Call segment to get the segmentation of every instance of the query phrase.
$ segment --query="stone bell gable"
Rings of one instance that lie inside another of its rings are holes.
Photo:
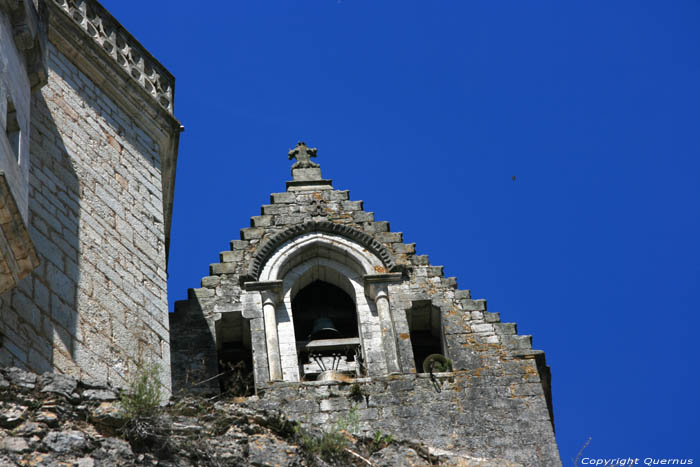
[[[202,279],[201,288],[189,289],[188,300],[177,302],[170,320],[173,389],[215,394],[225,389],[233,367],[238,375],[251,372],[257,400],[251,404],[281,410],[294,419],[322,428],[353,410],[359,413],[360,431],[390,433],[399,438],[420,440],[438,448],[494,459],[504,459],[531,465],[556,465],[560,463],[553,432],[550,374],[542,351],[531,349],[531,336],[517,335],[515,323],[501,323],[499,315],[486,310],[486,300],[472,300],[469,290],[458,290],[456,278],[444,278],[442,266],[431,266],[427,256],[416,254],[415,244],[404,243],[402,232],[391,232],[387,221],[375,221],[374,213],[364,211],[362,201],[351,201],[347,190],[334,190],[331,180],[322,179],[320,166],[311,160],[317,150],[300,143],[288,153],[290,160],[296,158],[286,192],[272,193],[271,200],[231,244],[231,250],[220,253],[220,262],[210,265],[210,274]]]

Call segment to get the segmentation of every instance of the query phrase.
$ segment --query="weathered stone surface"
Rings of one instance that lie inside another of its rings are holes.
[[[552,424],[549,371],[541,354],[539,363],[523,352],[531,352],[531,337],[517,335],[515,325],[500,323],[500,314],[488,312],[486,301],[472,299],[470,290],[457,290],[457,278],[444,278],[444,267],[431,265],[426,255],[416,255],[416,244],[403,242],[403,234],[391,231],[387,221],[375,221],[373,213],[364,211],[362,201],[349,200],[348,192],[333,190],[329,181],[322,181],[320,167],[295,167],[286,193],[272,193],[271,204],[262,206],[262,216],[252,217],[252,227],[241,230],[244,241],[232,241],[231,252],[221,253],[222,263],[211,267],[219,280],[206,296],[193,295],[170,316],[173,339],[173,385],[178,388],[186,388],[194,355],[202,359],[200,380],[216,379],[219,370],[217,349],[232,343],[221,337],[248,334],[237,345],[249,342],[257,400],[247,403],[248,407],[284,411],[289,417],[315,429],[325,430],[351,415],[358,418],[360,435],[371,436],[378,430],[406,443],[424,442],[454,465],[560,465]],[[295,333],[293,295],[314,280],[328,282],[347,292],[356,308],[362,363],[360,372],[348,370],[346,385],[303,380],[313,379],[312,365],[299,366],[299,338]],[[413,341],[442,335],[431,343],[432,351],[452,360],[453,373],[424,374],[422,363],[427,355]],[[259,290],[245,285],[258,281],[280,281],[293,298],[260,294]],[[243,303],[241,315],[250,328],[232,324],[222,311],[232,303]],[[348,387],[356,381],[362,391],[350,399]],[[216,393],[219,388],[213,384],[198,391]],[[362,282],[353,292],[351,281]],[[384,278],[376,284],[372,277]],[[396,458],[386,463],[405,461]]]
[[[92,422],[96,424],[114,428],[118,428],[124,425],[125,421],[125,416],[117,404],[109,402],[102,402],[99,406],[92,410],[90,418]]]
[[[44,424],[30,421],[26,421],[12,431],[12,433],[18,436],[29,437],[36,435],[37,436],[43,436],[47,429],[46,425]]]
[[[43,445],[50,450],[60,453],[73,453],[78,454],[83,452],[88,447],[88,441],[85,434],[79,431],[73,430],[57,432],[49,432],[44,438],[42,442]]]
[[[4,370],[4,374],[6,379],[13,385],[17,386],[24,389],[32,389],[36,386],[37,376],[34,374],[15,367],[11,367]]]
[[[38,422],[45,424],[51,427],[57,426],[59,422],[59,418],[57,414],[51,411],[43,410],[34,415],[33,419]]]
[[[26,418],[29,409],[25,406],[17,403],[6,401],[2,401],[0,404],[0,427],[10,429],[19,426]]]
[[[432,398],[449,405],[451,399],[433,395],[408,383],[405,377],[379,380],[368,378],[364,379],[371,407],[365,407],[366,402],[354,405],[359,415],[359,426],[347,428],[341,435],[344,442],[329,452],[320,451],[311,440],[319,440],[324,431],[332,431],[338,416],[347,413],[351,404],[337,403],[330,416],[324,411],[324,421],[317,424],[318,428],[302,428],[281,415],[273,403],[271,411],[260,410],[271,398],[254,396],[246,399],[221,399],[214,403],[198,398],[175,400],[141,425],[152,441],[144,444],[116,424],[105,424],[96,414],[108,414],[116,419],[117,403],[89,400],[81,394],[73,404],[65,400],[60,404],[61,416],[51,429],[35,421],[26,421],[0,440],[0,465],[64,465],[117,467],[135,465],[197,466],[202,465],[300,466],[329,466],[368,465],[364,459],[369,459],[375,465],[420,465],[487,466],[495,465],[514,466],[518,464],[498,457],[480,458],[427,445],[419,441],[404,441],[398,437],[383,449],[373,454],[368,449],[375,434],[368,431],[369,422],[381,417],[381,410],[399,407],[409,391],[425,405]],[[333,396],[336,401],[347,400],[348,386],[335,383],[309,384],[304,391],[292,384],[280,385],[275,397],[311,399]],[[17,400],[22,399],[32,406],[50,407],[57,402],[56,393],[21,388],[17,391],[2,393],[6,404],[18,404]],[[405,412],[393,411],[394,418],[406,416],[415,408],[407,407]],[[547,465],[533,459],[524,465]],[[421,436],[430,434],[427,427],[421,426]],[[449,385],[443,379],[443,392],[449,392]],[[428,384],[430,378],[417,378]],[[428,418],[426,410],[419,415]],[[369,433],[370,437],[364,438],[362,432]],[[93,414],[86,419],[86,411]]]
[[[118,399],[118,395],[116,391],[108,389],[90,389],[83,391],[82,395],[86,400],[93,401],[112,401]]]
[[[14,453],[20,453],[25,452],[30,450],[29,445],[25,439],[20,437],[7,436],[0,444],[1,448],[9,452]]]
[[[39,81],[30,70],[4,69],[0,81],[0,102],[6,102],[6,82],[34,86],[41,81],[47,84],[41,89],[11,90],[21,135],[21,171],[10,172],[3,164],[5,144],[0,145],[0,171],[4,171],[11,186],[16,181],[24,184],[24,195],[15,196],[32,242],[41,265],[9,291],[0,304],[0,366],[14,365],[40,373],[57,369],[63,374],[86,375],[124,386],[126,373],[134,368],[143,352],[162,367],[162,381],[166,388],[170,385],[169,343],[165,263],[173,198],[174,164],[180,125],[172,115],[173,77],[96,2],[91,0],[78,6],[54,1],[40,2],[49,20],[40,36],[49,31],[48,42],[34,41],[49,72]],[[117,61],[115,41],[128,43],[130,52]],[[32,262],[29,248],[16,258],[20,268]],[[34,67],[33,61],[10,60],[7,64]],[[0,38],[4,58],[8,39],[5,27]],[[54,393],[72,397],[68,391],[58,388]],[[8,24],[5,12],[0,12],[2,24]],[[99,25],[109,25],[107,37]],[[106,53],[104,47],[113,47],[114,54]],[[6,210],[0,206],[0,218]]]
[[[91,457],[95,460],[97,465],[107,467],[119,467],[125,465],[130,465],[134,463],[135,457],[133,452],[128,442],[119,438],[108,437],[98,441],[98,448],[92,452]]]
[[[53,373],[43,373],[39,380],[40,391],[43,392],[59,394],[69,399],[75,399],[78,395],[74,392],[77,388],[77,381],[74,377]]]
[[[260,434],[258,435],[253,435],[248,438],[248,459],[249,465],[256,466],[300,466],[298,452],[298,448],[280,440],[266,435]]]
[[[416,451],[410,448],[402,447],[392,444],[374,453],[369,459],[372,464],[378,467],[416,467],[429,466],[430,464],[416,453]]]

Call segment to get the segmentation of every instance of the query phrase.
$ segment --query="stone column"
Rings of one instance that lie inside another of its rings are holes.
[[[388,290],[388,284],[402,279],[400,273],[388,274],[365,275],[365,286],[370,298],[374,300],[378,314],[382,336],[382,340],[388,373],[401,373],[401,368],[399,362],[394,325],[391,314]]]
[[[280,296],[282,281],[268,281],[264,282],[246,282],[244,285],[247,291],[256,290],[261,292],[262,304],[262,312],[264,325],[268,364],[270,381],[281,381],[283,377],[281,362],[279,340],[277,328],[276,307],[280,300]]]
[[[263,304],[263,315],[265,330],[266,342],[268,354],[268,362],[271,381],[282,380],[282,371],[280,353],[279,341],[277,329],[276,311],[276,306],[279,300],[277,292],[272,290],[265,290],[261,292]]]

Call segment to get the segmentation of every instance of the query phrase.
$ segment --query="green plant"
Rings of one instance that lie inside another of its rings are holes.
[[[351,433],[356,433],[359,429],[359,413],[356,405],[353,405],[345,416],[340,416],[336,422],[334,430],[339,431],[347,431]]]
[[[356,406],[353,406],[345,416],[339,417],[333,427],[319,436],[315,436],[305,431],[298,424],[296,427],[296,432],[302,447],[307,453],[318,455],[328,461],[340,460],[349,452],[348,448],[351,439],[350,433],[359,431],[359,414]]]
[[[120,402],[122,410],[127,419],[144,418],[152,417],[157,414],[162,396],[161,391],[161,385],[159,377],[160,371],[160,367],[156,364],[151,363],[140,366],[130,381],[128,389],[121,394]]]
[[[151,363],[140,366],[131,379],[127,390],[121,393],[120,403],[126,422],[122,428],[123,435],[127,439],[135,452],[144,452],[148,451],[156,453],[161,456],[166,456],[170,455],[172,448],[170,441],[170,425],[166,418],[160,416],[160,403],[162,398],[160,378],[160,367],[156,364]]]
[[[369,449],[371,453],[378,451],[386,447],[394,441],[392,434],[383,434],[381,431],[377,430],[372,438],[369,443]]]
[[[348,393],[348,398],[357,402],[359,402],[363,400],[365,396],[364,392],[362,390],[361,386],[357,383],[353,383],[350,388],[349,395]]]

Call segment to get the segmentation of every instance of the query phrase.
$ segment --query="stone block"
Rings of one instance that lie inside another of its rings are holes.
[[[349,190],[334,190],[329,192],[329,200],[332,201],[344,201],[349,199]]]
[[[442,277],[444,273],[444,267],[442,266],[430,266],[426,268],[428,277]]]
[[[235,273],[237,263],[214,263],[210,265],[210,275],[231,274]]]
[[[244,250],[248,248],[250,244],[250,242],[243,240],[232,240],[230,243],[232,251],[233,250]]]
[[[367,222],[372,222],[374,219],[374,213],[372,212],[358,211],[357,212],[353,212],[352,217],[354,222],[358,223]]]
[[[455,277],[448,277],[443,280],[443,284],[447,287],[454,289],[456,289],[458,285],[457,282],[457,278]]]
[[[201,285],[202,287],[211,288],[215,288],[219,285],[221,281],[221,277],[217,276],[206,276],[201,279]]]
[[[328,412],[344,410],[348,410],[351,406],[350,402],[347,398],[341,397],[322,399],[320,402],[320,410],[323,412]]]
[[[425,266],[429,265],[429,259],[428,255],[416,255],[411,258],[413,264],[419,266]]]
[[[495,323],[494,326],[496,332],[501,335],[513,335],[517,334],[517,327],[516,323]]]
[[[263,205],[261,208],[261,215],[265,216],[270,215],[281,215],[290,213],[290,209],[289,205],[272,204],[274,205]]]
[[[490,333],[494,331],[494,326],[491,324],[473,324],[472,323],[471,328],[473,332],[484,333]]]
[[[468,311],[486,311],[486,300],[481,299],[475,300],[468,299],[462,301],[463,308]]]
[[[215,296],[215,291],[210,288],[194,288],[188,290],[188,295],[194,297],[199,300],[207,298],[211,298]]]
[[[341,209],[344,211],[362,211],[363,209],[363,201],[359,200],[357,201],[345,201],[341,202]]]
[[[220,262],[224,263],[237,262],[243,259],[243,250],[236,250],[234,251],[225,251],[220,253]]]
[[[268,227],[272,225],[273,216],[255,216],[251,217],[251,227]]]
[[[386,243],[401,243],[403,240],[403,234],[400,232],[383,232],[375,234],[375,238],[379,241]]]
[[[484,320],[485,322],[490,323],[499,323],[500,321],[500,314],[496,312],[483,312]]]
[[[294,181],[313,181],[322,179],[321,171],[320,167],[312,167],[310,168],[300,168],[292,169],[292,176]]]
[[[414,254],[416,250],[416,244],[414,243],[406,244],[402,243],[392,244],[393,249],[396,254]]]
[[[295,193],[291,192],[284,192],[280,193],[272,193],[270,196],[270,202],[273,204],[284,204],[295,203],[296,199]]]

